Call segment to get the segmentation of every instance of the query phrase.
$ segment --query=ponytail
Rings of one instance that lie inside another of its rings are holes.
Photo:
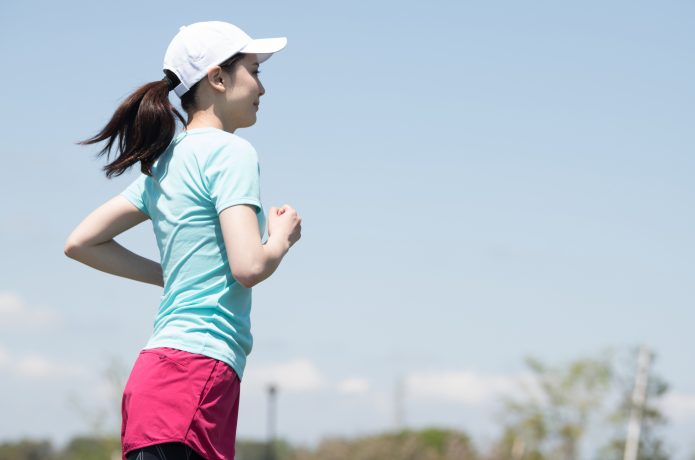
[[[185,120],[169,100],[169,90],[178,79],[173,73],[167,72],[167,76],[161,80],[145,84],[132,93],[117,109],[108,123],[98,134],[91,138],[77,143],[79,145],[86,145],[108,140],[107,144],[97,155],[109,154],[114,143],[119,136],[118,147],[120,152],[115,160],[103,168],[108,179],[113,175],[119,176],[138,161],[141,163],[141,173],[152,176],[151,168],[154,162],[166,149],[174,137],[176,130],[176,116],[185,125]]]
[[[116,138],[120,136],[118,143],[120,153],[115,160],[103,168],[108,179],[113,175],[119,176],[138,161],[141,163],[141,173],[152,176],[151,168],[154,162],[166,149],[174,138],[176,130],[176,117],[186,126],[186,121],[169,100],[169,91],[177,86],[181,80],[170,70],[164,69],[166,76],[161,80],[145,84],[132,93],[117,109],[108,123],[96,136],[76,143],[81,146],[108,140],[107,144],[97,155],[109,154]],[[196,92],[201,80],[198,80],[181,98],[181,108],[190,115],[196,110]],[[243,57],[244,53],[237,53],[218,65],[224,70],[231,71]]]

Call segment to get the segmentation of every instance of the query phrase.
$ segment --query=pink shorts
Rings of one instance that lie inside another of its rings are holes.
[[[126,460],[126,454],[132,450],[154,444],[166,442],[182,442],[208,460],[233,460],[234,456],[240,389],[240,381],[235,371],[227,364],[219,360],[202,355],[166,347],[141,350],[124,389],[122,401],[122,425],[121,430],[122,460]]]

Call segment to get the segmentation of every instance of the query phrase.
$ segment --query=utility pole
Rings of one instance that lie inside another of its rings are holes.
[[[404,429],[404,420],[405,416],[404,411],[405,389],[405,385],[403,377],[399,376],[396,380],[395,390],[394,395],[394,419],[396,430],[400,431],[400,430]]]
[[[266,457],[267,460],[275,460],[276,456],[275,449],[274,450],[276,427],[276,401],[277,387],[273,384],[269,384],[267,388],[268,390],[268,435]]]
[[[638,452],[642,415],[647,392],[648,378],[651,355],[646,346],[642,345],[640,348],[638,360],[638,368],[632,397],[630,415],[628,426],[626,444],[624,454],[624,460],[636,460]]]

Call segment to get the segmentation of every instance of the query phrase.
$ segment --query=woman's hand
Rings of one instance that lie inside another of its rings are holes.
[[[268,216],[268,236],[275,234],[281,236],[289,242],[290,247],[301,238],[301,218],[298,214],[295,209],[286,204],[280,208],[271,207]]]

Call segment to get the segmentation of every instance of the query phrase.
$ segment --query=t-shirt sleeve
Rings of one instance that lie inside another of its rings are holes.
[[[260,193],[260,167],[257,154],[251,145],[241,144],[230,144],[219,148],[210,154],[205,163],[203,174],[208,192],[218,214],[227,207],[239,204],[250,204],[256,206],[256,213],[261,212],[262,207]]]
[[[120,194],[130,201],[135,207],[149,217],[149,213],[146,206],[145,193],[145,181],[148,176],[142,172],[138,177],[125,188]]]

